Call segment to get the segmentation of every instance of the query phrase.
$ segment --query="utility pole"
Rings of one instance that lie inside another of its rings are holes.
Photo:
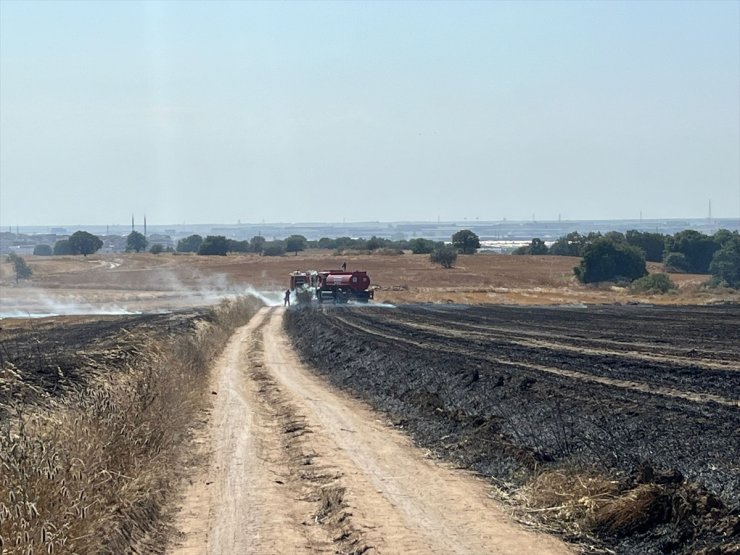
[[[133,233],[134,229],[134,216],[132,212],[131,223],[131,230]]]

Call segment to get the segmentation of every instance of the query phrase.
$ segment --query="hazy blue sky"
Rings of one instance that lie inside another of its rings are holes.
[[[709,198],[716,218],[740,215],[740,2],[433,2],[319,3],[62,1],[33,3],[2,0],[0,4],[0,226],[54,224],[117,224],[146,213],[150,223],[218,223],[280,221],[523,219],[603,219],[610,218],[706,216]]]

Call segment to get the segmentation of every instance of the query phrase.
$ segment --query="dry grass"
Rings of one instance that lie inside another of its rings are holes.
[[[12,417],[0,423],[0,545],[3,554],[58,553],[119,553],[137,550],[157,553],[164,520],[164,506],[178,479],[177,468],[182,459],[181,448],[189,437],[194,417],[204,401],[207,390],[209,362],[222,347],[235,327],[247,321],[260,307],[255,299],[244,299],[214,308],[210,322],[191,336],[175,338],[166,344],[151,341],[141,346],[135,364],[130,364],[124,372],[107,372],[105,367],[92,369],[94,386],[78,389],[58,399],[45,398],[39,405],[29,405],[22,402],[24,388],[29,387],[8,364],[0,370],[0,386],[11,391],[15,400],[6,408]]]
[[[283,291],[286,285],[288,273],[297,269],[317,269],[336,268],[346,261],[348,269],[368,270],[373,284],[381,287],[374,297],[380,302],[400,303],[431,302],[539,304],[638,302],[661,304],[702,304],[726,300],[738,301],[738,291],[702,288],[708,275],[670,274],[679,289],[671,295],[634,294],[625,288],[595,287],[578,283],[573,274],[573,267],[579,264],[579,258],[554,256],[516,256],[492,254],[460,255],[455,268],[448,270],[431,264],[428,255],[347,252],[342,254],[324,250],[309,250],[294,256],[268,257],[246,254],[235,254],[224,257],[138,254],[94,255],[87,257],[29,257],[28,261],[34,273],[32,279],[16,287],[10,275],[0,282],[4,296],[23,296],[28,286],[72,295],[84,290],[87,298],[95,297],[100,301],[130,305],[134,291],[137,302],[148,308],[169,299],[175,282],[180,293],[182,286],[196,290],[209,284],[209,278],[225,279],[231,283],[252,286],[261,290]],[[662,264],[649,263],[650,272],[663,272]]]
[[[514,500],[522,507],[521,511],[526,515],[537,516],[534,520],[561,529],[565,528],[573,536],[582,536],[594,528],[595,515],[616,498],[619,484],[600,474],[584,472],[558,470],[560,471],[546,471],[539,474],[517,492]]]
[[[663,512],[667,506],[670,511],[670,501],[665,502],[667,498],[665,488],[655,484],[641,484],[620,497],[612,500],[600,506],[593,514],[593,527],[614,534],[629,534],[638,530],[643,527],[649,527],[656,519],[661,523],[664,519],[656,518],[656,512]]]
[[[523,521],[536,526],[542,526],[550,531],[565,532],[572,537],[588,539],[591,534],[626,535],[645,530],[658,523],[666,522],[671,510],[671,490],[664,485],[652,483],[637,484],[626,490],[620,490],[620,483],[598,473],[580,472],[575,470],[547,471],[538,475],[525,486],[518,490],[513,499],[519,508],[515,510]]]

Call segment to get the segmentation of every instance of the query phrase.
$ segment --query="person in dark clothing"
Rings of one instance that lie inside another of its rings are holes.
[[[346,262],[343,262],[342,266],[342,270],[345,271],[346,271]]]
[[[284,300],[284,306],[290,306],[290,289],[288,289],[285,291]]]

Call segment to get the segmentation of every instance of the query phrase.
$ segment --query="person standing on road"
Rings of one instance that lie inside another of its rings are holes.
[[[284,296],[284,306],[290,307],[290,289],[287,289]]]

